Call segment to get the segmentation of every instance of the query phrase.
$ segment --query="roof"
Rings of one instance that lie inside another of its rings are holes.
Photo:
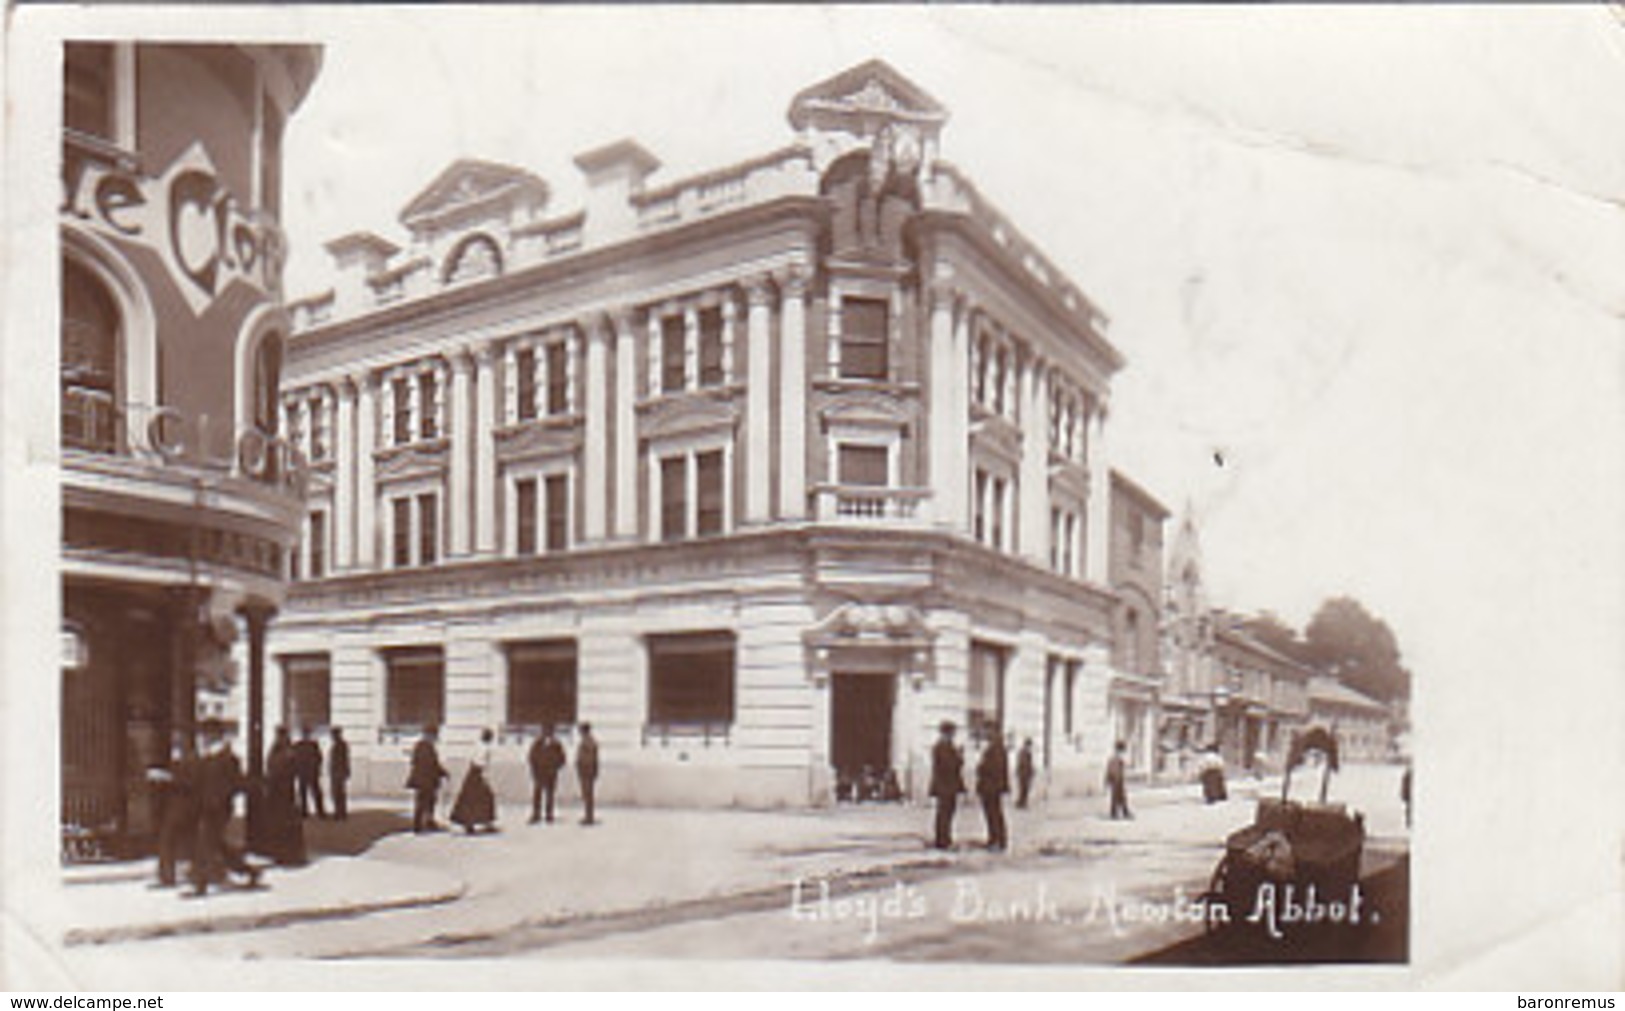
[[[1387,706],[1381,702],[1354,689],[1331,677],[1316,677],[1311,680],[1309,691],[1311,702],[1328,702],[1347,706],[1387,712]]]
[[[1111,472],[1111,479],[1114,486],[1119,487],[1156,515],[1158,519],[1165,519],[1170,515],[1170,511],[1163,504],[1140,485],[1114,468]]]
[[[1216,638],[1304,673],[1309,673],[1311,669],[1264,643],[1239,627],[1234,627],[1222,620],[1216,623],[1215,633]]]

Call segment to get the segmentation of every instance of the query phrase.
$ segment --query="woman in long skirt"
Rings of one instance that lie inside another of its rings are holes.
[[[482,731],[480,744],[471,758],[469,766],[450,815],[452,821],[463,826],[467,833],[472,834],[482,827],[493,831],[496,819],[495,796],[485,776],[491,765],[493,732],[488,728]]]

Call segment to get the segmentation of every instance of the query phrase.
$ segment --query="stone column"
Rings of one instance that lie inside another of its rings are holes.
[[[377,563],[376,494],[374,471],[374,458],[378,428],[376,405],[379,389],[377,376],[368,372],[361,377],[358,386],[356,433],[355,526],[356,568],[372,569]]]
[[[1103,401],[1096,404],[1096,409],[1084,427],[1085,432],[1092,425],[1094,431],[1089,434],[1087,460],[1089,482],[1088,487],[1087,518],[1085,522],[1085,571],[1089,579],[1102,585],[1109,585],[1109,552],[1111,507],[1109,446],[1106,408]]]
[[[631,539],[637,535],[637,499],[635,335],[631,313],[622,311],[614,315],[616,354],[615,396],[615,456],[614,535],[618,538]]]
[[[1019,487],[1020,505],[1020,525],[1019,542],[1023,557],[1036,566],[1048,566],[1048,529],[1049,507],[1047,429],[1045,423],[1047,368],[1036,356],[1029,356],[1023,371],[1019,409],[1022,432],[1022,452]]]
[[[778,277],[781,297],[780,322],[780,517],[797,521],[805,517],[807,504],[806,471],[806,315],[807,279],[803,268],[796,266]]]
[[[964,447],[954,442],[958,392],[955,387],[954,350],[954,292],[947,285],[937,284],[931,290],[929,362],[929,434],[928,459],[929,479],[934,495],[934,518],[938,524],[951,529],[964,529],[964,497],[955,495],[956,475],[962,474],[966,466]]]
[[[748,302],[747,333],[747,357],[748,379],[747,388],[745,521],[748,525],[766,522],[770,516],[770,472],[772,459],[771,428],[770,295],[765,277],[748,281],[746,288]]]
[[[946,500],[950,510],[951,527],[962,534],[969,535],[972,531],[972,513],[970,502],[972,486],[969,448],[970,376],[970,342],[969,329],[971,310],[968,300],[961,294],[952,301],[957,304],[951,334],[948,380],[950,407],[947,436],[950,458],[958,462],[949,466],[945,476]]]
[[[472,359],[465,350],[456,350],[449,356],[452,378],[443,413],[449,420],[445,434],[450,440],[449,494],[447,507],[450,537],[448,554],[454,557],[466,556],[472,549],[471,536],[472,502],[470,494],[472,465],[478,433],[472,423]]]
[[[476,347],[473,352],[476,369],[475,416],[471,444],[475,453],[473,483],[474,549],[478,555],[493,555],[497,549],[495,496],[496,472],[494,452],[496,419],[496,379],[497,351],[492,343],[484,343]]]
[[[340,382],[335,430],[332,434],[335,463],[334,513],[332,523],[335,541],[335,567],[341,571],[352,569],[356,566],[355,542],[356,504],[356,386],[352,380],[346,378]]]
[[[240,612],[247,626],[248,650],[247,720],[246,737],[248,791],[247,796],[247,824],[249,847],[256,852],[266,853],[267,844],[264,799],[265,645],[267,630],[275,609],[264,603],[251,603],[243,607]]]
[[[588,544],[600,542],[606,537],[606,520],[609,513],[608,490],[608,445],[607,430],[609,414],[607,359],[609,332],[606,322],[599,313],[581,322],[586,348],[586,378],[584,402],[582,406],[584,425],[583,480],[584,510],[583,540]]]

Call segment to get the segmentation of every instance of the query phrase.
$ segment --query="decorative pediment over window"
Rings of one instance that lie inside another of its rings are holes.
[[[695,436],[710,432],[732,430],[739,422],[739,410],[732,402],[705,397],[669,397],[653,403],[643,410],[639,435],[645,440],[662,441]]]
[[[426,237],[493,219],[521,219],[539,214],[549,200],[550,190],[545,181],[528,171],[504,164],[462,158],[450,166],[402,209],[400,220],[415,236]]]
[[[830,403],[821,411],[821,416],[826,427],[857,428],[875,428],[895,431],[908,425],[912,419],[910,413],[896,402],[896,398],[864,392],[843,394],[832,398]]]

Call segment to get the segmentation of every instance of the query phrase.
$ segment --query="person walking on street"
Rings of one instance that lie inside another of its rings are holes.
[[[192,889],[188,897],[204,897],[212,884],[226,879],[228,871],[244,875],[249,888],[258,886],[259,870],[248,863],[241,851],[230,845],[226,838],[226,830],[233,815],[235,796],[245,790],[246,782],[240,763],[218,725],[209,725],[205,731],[207,735],[206,755],[196,765],[195,793],[197,808],[196,835],[191,871]]]
[[[535,824],[542,820],[545,800],[545,818],[548,823],[554,822],[554,809],[558,774],[567,762],[563,746],[555,737],[552,726],[548,724],[532,745],[527,755],[533,784],[532,806],[529,823]]]
[[[599,769],[598,744],[593,736],[590,723],[581,723],[580,728],[581,739],[577,747],[576,766],[584,807],[583,825],[596,825],[595,812],[595,784]]]
[[[1008,759],[1001,733],[997,728],[992,728],[979,760],[976,772],[976,790],[982,806],[988,834],[987,848],[994,851],[1005,851],[1009,845],[1001,797],[1009,791]]]
[[[1016,804],[1017,809],[1026,809],[1035,772],[1033,754],[1033,743],[1031,738],[1026,738],[1018,752],[1017,761],[1017,776],[1018,794]]]
[[[190,850],[190,843],[196,838],[198,816],[196,798],[197,757],[185,734],[177,732],[174,736],[167,767],[156,767],[149,770],[148,777],[157,791],[161,802],[160,828],[158,846],[158,878],[155,887],[172,888],[178,884],[177,863],[183,846]]]
[[[1405,824],[1407,829],[1411,828],[1412,814],[1412,766],[1407,764],[1402,776],[1400,788],[1400,794],[1405,810]]]
[[[1113,756],[1108,761],[1105,776],[1105,782],[1110,792],[1110,818],[1114,820],[1122,818],[1131,820],[1133,816],[1129,809],[1126,792],[1126,744],[1120,740],[1115,745]]]
[[[962,769],[963,757],[953,742],[956,726],[952,721],[943,721],[939,727],[939,738],[933,747],[930,786],[929,792],[936,804],[933,847],[945,850],[952,848],[952,826],[958,798],[963,789]]]
[[[301,729],[301,738],[293,747],[293,766],[296,783],[300,818],[309,818],[313,805],[317,818],[325,819],[324,799],[320,782],[323,758],[320,746],[313,736],[312,728],[307,724]]]
[[[344,738],[342,728],[334,725],[331,730],[333,740],[330,746],[327,764],[334,819],[338,821],[347,821],[347,783],[351,773],[349,744]]]
[[[463,826],[470,836],[483,827],[489,831],[495,831],[496,809],[494,793],[486,776],[493,758],[493,732],[488,728],[482,730],[480,743],[475,749],[450,815],[452,821]]]
[[[405,786],[414,793],[413,830],[416,834],[437,830],[440,826],[434,822],[434,810],[440,782],[449,778],[449,774],[441,764],[435,744],[438,730],[432,726],[425,726],[412,751],[409,774]]]

